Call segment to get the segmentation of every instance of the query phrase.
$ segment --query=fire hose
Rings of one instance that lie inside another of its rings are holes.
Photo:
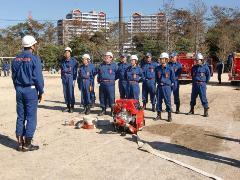
[[[155,150],[147,143],[140,139],[141,138],[137,135],[132,135],[135,136],[136,136],[138,147],[139,150],[142,150],[150,153],[160,158],[174,163],[183,167],[191,170],[207,177],[217,180],[221,180],[223,179],[219,177],[212,174],[211,174],[199,169],[192,166],[184,163],[180,161],[170,158],[162,154]]]

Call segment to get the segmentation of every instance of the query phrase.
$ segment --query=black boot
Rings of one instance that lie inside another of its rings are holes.
[[[39,148],[39,146],[31,144],[32,140],[32,138],[25,138],[25,142],[23,147],[23,151],[25,152],[28,151],[32,151],[40,149]]]
[[[91,102],[93,103],[89,106],[92,108],[94,108],[96,106],[95,103],[96,102]]]
[[[73,110],[75,110],[71,107],[70,106],[69,113],[73,113]]]
[[[86,108],[85,114],[88,115],[90,114],[90,105],[87,105]]]
[[[86,112],[86,106],[84,104],[84,109],[78,113],[82,114],[85,114]]]
[[[179,112],[180,104],[176,104],[176,114],[179,114],[180,110]]]
[[[103,108],[102,109],[100,113],[99,112],[98,116],[104,116],[102,115],[106,114],[106,108],[101,107]]]
[[[146,110],[146,103],[143,103],[143,109]]]
[[[204,117],[208,117],[209,116],[208,113],[208,109],[210,108],[204,108]]]
[[[161,120],[162,119],[161,116],[161,112],[159,110],[157,113],[157,117],[153,119],[156,120]]]
[[[156,112],[155,104],[152,104],[152,112]]]
[[[113,118],[114,114],[114,109],[112,105],[111,110],[111,114],[110,114]]]
[[[69,113],[73,113],[74,111],[74,105],[71,105],[69,112]]]
[[[62,111],[63,112],[70,112],[70,104],[67,104],[67,108]]]
[[[23,150],[24,142],[23,136],[17,136],[18,146],[17,147],[17,151],[22,151]]]
[[[191,106],[191,108],[188,114],[187,115],[195,114],[194,113],[194,106]]]
[[[168,112],[168,122],[171,122],[172,120],[171,112]]]

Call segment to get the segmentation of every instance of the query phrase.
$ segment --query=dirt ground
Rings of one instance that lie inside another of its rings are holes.
[[[66,121],[73,120],[76,122],[83,117],[78,113],[82,107],[79,106],[80,96],[76,86],[75,90],[77,105],[73,114],[63,113],[62,110],[65,106],[63,99],[61,80],[58,75],[50,75],[45,73],[45,88],[44,101],[39,105],[38,114],[38,124],[34,140],[35,143],[41,146],[39,151],[25,153],[16,151],[15,129],[16,117],[16,112],[15,91],[10,77],[0,77],[0,179],[95,179],[165,179],[169,180],[176,179],[209,179],[194,172],[145,152],[138,150],[137,145],[130,134],[124,137],[112,132],[110,127],[101,127],[91,130],[75,129],[71,126],[62,126]],[[183,162],[205,171],[216,175],[224,179],[240,179],[240,92],[236,86],[231,86],[227,79],[227,74],[223,74],[223,85],[218,85],[216,81],[216,74],[215,74],[208,86],[207,93],[210,109],[208,118],[203,117],[203,109],[198,99],[195,113],[197,114],[189,116],[185,114],[189,111],[189,105],[191,89],[191,84],[181,85],[180,89],[181,99],[181,114],[173,114],[173,122],[168,124],[165,120],[157,121],[152,120],[157,115],[149,110],[145,111],[146,127],[139,134],[140,137],[161,153],[167,156]],[[96,106],[92,111],[92,116],[94,116],[99,112],[100,108]],[[101,120],[111,120],[112,117],[106,115]],[[96,86],[97,104],[98,102],[98,86]],[[116,97],[119,97],[118,92],[118,88],[116,85]],[[167,118],[167,113],[163,113],[163,118]]]

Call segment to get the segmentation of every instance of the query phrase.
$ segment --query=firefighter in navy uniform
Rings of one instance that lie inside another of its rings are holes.
[[[180,86],[179,83],[179,79],[178,79],[181,74],[182,67],[181,62],[180,64],[177,60],[177,53],[171,53],[170,56],[170,62],[167,64],[171,67],[172,67],[175,74],[175,78],[173,87],[172,87],[174,99],[174,103],[176,106],[176,113],[177,115],[180,111],[179,112],[180,105],[179,90]]]
[[[127,97],[127,89],[128,91],[126,76],[125,77],[126,70],[130,65],[127,61],[127,55],[125,54],[121,54],[120,59],[120,63],[118,63],[117,78],[119,79],[118,84],[119,84],[119,88],[120,98],[122,99],[126,99]]]
[[[139,100],[139,96],[140,92],[139,83],[142,79],[143,77],[142,69],[137,65],[138,59],[139,58],[135,55],[133,55],[130,57],[131,61],[131,66],[127,68],[126,73],[127,85],[128,89],[127,98],[130,99],[134,99]]]
[[[218,80],[220,85],[221,83],[221,76],[224,70],[224,66],[223,62],[219,59],[218,58],[217,66],[216,67],[218,75]]]
[[[95,106],[96,97],[95,92],[95,77],[97,73],[96,69],[95,65],[91,62],[91,59],[89,59],[89,66],[93,69],[95,69],[95,70],[94,74],[92,78],[93,78],[91,82],[92,82],[91,87],[92,87],[91,94],[91,103],[92,101],[91,107],[94,108]]]
[[[92,61],[90,55],[88,54],[84,54],[89,56],[88,63],[89,67],[93,68],[91,69],[95,69],[95,70],[94,74],[92,78],[93,78],[91,81],[91,91],[92,89],[91,93],[90,98],[91,96],[91,102],[92,102],[90,106],[92,108],[96,107],[95,106],[96,97],[95,94],[95,87],[94,89],[95,85],[95,82],[94,82],[96,74],[97,74],[96,68]]]
[[[115,81],[117,78],[116,74],[117,72],[117,65],[113,62],[113,54],[110,52],[105,53],[104,62],[99,65],[98,70],[98,75],[97,80],[100,85],[99,90],[99,94],[100,106],[102,109],[100,113],[97,115],[101,116],[105,114],[106,116],[106,108],[109,107],[111,108],[111,115],[113,115],[113,107],[115,103]]]
[[[161,65],[157,67],[155,71],[156,75],[157,89],[157,117],[154,119],[157,120],[162,119],[161,115],[162,109],[162,104],[164,99],[164,101],[166,106],[166,110],[168,113],[168,120],[169,122],[172,121],[172,117],[171,112],[172,112],[171,107],[171,89],[174,84],[175,79],[175,75],[173,69],[167,64],[169,57],[169,55],[168,54],[164,52],[165,53],[161,53],[160,57]]]
[[[11,69],[12,67],[12,78],[14,86],[16,91],[17,111],[16,135],[18,142],[18,146],[17,150],[22,151],[31,151],[38,150],[39,146],[31,144],[36,129],[37,121],[37,110],[38,102],[41,102],[42,98],[42,95],[44,91],[44,82],[42,73],[41,62],[40,58],[33,54],[35,50],[37,42],[33,36],[27,35],[22,38],[22,44],[24,48],[23,52],[18,55],[13,59]]]
[[[5,78],[7,76],[9,76],[9,72],[10,68],[8,61],[4,61],[3,64],[2,70],[3,70]]]
[[[208,101],[206,95],[207,83],[209,82],[210,78],[210,73],[209,69],[207,65],[203,64],[203,55],[199,53],[196,58],[196,63],[192,68],[191,75],[192,73],[192,87],[191,100],[190,104],[191,108],[188,114],[188,115],[193,114],[194,114],[194,107],[196,104],[196,99],[198,95],[199,95],[201,102],[204,108],[204,117],[208,117],[208,108],[209,110]]]
[[[227,61],[227,66],[229,73],[231,70],[234,56],[234,53],[230,53],[228,56]]]
[[[156,62],[152,61],[152,55],[149,53],[146,54],[146,59],[144,64],[142,64],[143,78],[142,90],[142,94],[143,108],[146,109],[146,105],[148,101],[148,94],[150,94],[150,98],[152,106],[152,111],[155,112],[156,96],[156,91],[155,74],[155,69],[158,65]]]
[[[92,98],[91,94],[93,90],[93,84],[95,73],[96,72],[95,67],[91,65],[89,61],[90,57],[89,54],[84,54],[82,57],[82,63],[83,63],[80,67],[78,72],[78,76],[77,80],[79,89],[81,93],[81,104],[83,105],[84,109],[79,113],[83,113],[87,115],[90,114],[90,108],[93,102],[92,103]]]
[[[75,103],[74,89],[75,83],[77,76],[77,72],[78,64],[75,58],[71,57],[71,53],[72,51],[70,47],[66,47],[68,48],[65,48],[64,58],[61,64],[61,76],[63,88],[64,97],[67,108],[62,112],[66,112],[73,113],[73,111]]]

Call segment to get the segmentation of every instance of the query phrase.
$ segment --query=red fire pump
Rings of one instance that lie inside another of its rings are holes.
[[[134,99],[118,99],[120,100],[116,100],[116,103],[113,110],[114,115],[113,119],[114,119],[113,125],[114,127],[114,131],[120,132],[123,134],[121,135],[126,135],[126,133],[130,133],[135,134],[145,126],[144,113],[144,111],[140,105],[139,101]]]

